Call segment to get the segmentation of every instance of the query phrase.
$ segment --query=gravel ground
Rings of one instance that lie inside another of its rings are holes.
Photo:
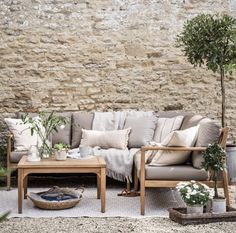
[[[152,232],[165,233],[175,232],[176,233],[181,232],[204,233],[202,232],[213,233],[220,233],[222,232],[227,233],[227,232],[231,233],[236,232],[236,222],[220,223],[214,223],[202,225],[195,225],[183,226],[171,221],[171,220],[164,218],[142,218],[138,219],[132,218],[83,218],[42,218],[38,219],[34,218],[12,218],[0,224],[0,233],[20,233],[18,232],[26,233],[47,233],[51,232],[62,233],[75,233],[80,232],[84,233],[89,232],[99,232],[104,233],[113,232],[111,233],[119,232],[123,232],[127,233],[131,232],[144,233]]]
[[[150,232],[167,233],[173,232],[178,233],[185,233],[189,232],[194,233],[228,233],[236,233],[236,222],[218,223],[214,223],[202,225],[197,225],[183,226],[174,222],[167,218],[153,218],[149,217],[145,218],[118,218],[120,217],[112,218],[90,218],[86,217],[74,218],[12,218],[0,224],[0,233],[49,233],[53,232],[58,233],[77,233],[79,232],[84,233],[88,232],[97,233],[106,233],[110,232],[114,233],[119,232],[130,233],[128,232],[146,233]],[[76,177],[59,177],[54,178],[42,177],[30,177],[30,187],[49,187],[55,185],[67,184],[68,187],[77,187],[84,184],[96,185],[96,179],[93,177],[78,177],[81,179],[76,179]],[[121,187],[121,189],[125,187],[125,183],[121,183],[108,179],[107,184],[108,188],[115,185]],[[236,186],[231,186],[230,192],[231,196],[231,200],[234,205],[235,202]],[[16,181],[13,177],[13,187],[16,185]]]

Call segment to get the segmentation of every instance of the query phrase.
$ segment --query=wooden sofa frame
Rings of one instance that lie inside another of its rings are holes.
[[[10,170],[11,171],[17,169],[17,164],[19,163],[15,163],[11,162],[10,157],[10,156],[12,149],[13,143],[12,145],[13,139],[13,134],[9,134],[7,137],[7,170]],[[9,172],[7,175],[7,190],[9,191],[11,188],[11,172]]]
[[[145,152],[149,150],[156,150],[189,151],[202,151],[206,150],[206,147],[168,147],[148,146],[143,146],[141,149],[141,159],[140,178],[138,178],[137,172],[136,168],[134,172],[135,173],[134,178],[134,185],[135,191],[138,191],[139,181],[140,183],[140,207],[141,215],[145,215],[145,188],[148,187],[163,187],[174,188],[182,180],[149,180],[145,178]],[[230,204],[228,186],[228,178],[227,171],[225,168],[222,172],[222,181],[218,181],[217,183],[217,187],[222,188],[224,189],[224,193],[226,200],[227,206],[230,206]],[[226,146],[227,137],[228,133],[228,128],[223,128],[220,135],[219,142],[218,142],[221,146],[225,148]],[[210,187],[214,187],[214,182],[212,179],[212,174],[210,174],[209,179],[206,181],[199,181],[209,186]]]

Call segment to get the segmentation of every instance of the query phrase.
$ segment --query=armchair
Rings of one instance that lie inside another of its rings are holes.
[[[145,215],[145,191],[146,187],[167,187],[171,188],[176,187],[177,183],[182,181],[186,181],[195,179],[213,188],[214,183],[211,178],[211,173],[210,175],[206,172],[200,169],[197,169],[190,165],[169,166],[155,167],[149,167],[145,164],[146,156],[146,152],[152,150],[161,150],[184,151],[204,151],[207,147],[169,147],[147,146],[143,146],[141,149],[141,157],[140,170],[136,164],[135,168],[135,172],[134,185],[136,191],[138,190],[138,186],[140,181],[140,199],[141,215]],[[227,170],[225,168],[222,172],[222,180],[217,183],[218,187],[224,188],[224,194],[226,198],[226,202],[228,207],[230,204],[229,199]],[[218,143],[225,148],[226,147],[226,143],[228,131],[228,128],[222,128]]]

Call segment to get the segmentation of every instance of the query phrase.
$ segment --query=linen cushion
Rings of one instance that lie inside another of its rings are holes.
[[[180,129],[182,130],[198,125],[199,123],[204,117],[200,115],[195,115],[189,114],[191,115],[187,115],[185,116]]]
[[[167,136],[162,143],[163,146],[174,147],[187,147],[194,146],[197,136],[199,126],[195,126],[185,130],[174,131]],[[191,151],[165,151],[159,150],[161,151],[157,151],[155,155],[150,164],[150,166],[172,165],[178,164],[182,164],[186,162],[188,158],[191,153]]]
[[[146,179],[151,180],[181,180],[179,181],[188,180],[194,180],[198,181],[207,180],[209,175],[208,176],[208,172],[203,169],[197,169],[195,168],[191,165],[179,165],[167,166],[153,167],[146,165],[145,168]]]
[[[176,130],[180,129],[184,116],[175,116],[177,117],[165,118],[158,118],[157,123],[157,124],[153,140],[159,143],[163,141],[168,134],[175,130]]]
[[[28,150],[24,150],[20,151],[12,151],[10,154],[10,162],[14,163],[18,163],[20,160],[24,155],[28,155]]]
[[[55,115],[60,116],[61,116],[65,117],[67,122],[64,128],[62,129],[59,127],[57,128],[58,132],[55,132],[55,130],[52,134],[52,144],[53,146],[58,143],[64,143],[70,145],[71,143],[71,117],[72,113],[68,112],[63,112],[65,113],[55,113]]]
[[[75,148],[79,147],[81,141],[82,135],[82,129],[84,129],[91,130],[94,116],[94,113],[84,112],[76,112],[72,114],[72,139],[71,148]]]
[[[129,138],[129,142],[128,144],[129,148],[138,148],[145,145],[148,145],[151,140],[152,140],[156,126],[157,117],[156,116],[152,114],[153,115],[147,116],[138,117],[128,116],[126,119],[125,123],[124,128],[131,128],[131,132]]]
[[[216,142],[218,142],[220,134],[220,125],[218,124],[214,121],[208,118],[204,118],[201,122],[200,120],[200,125],[198,135],[195,146],[198,147],[207,147],[209,143],[210,144]],[[199,169],[202,167],[201,165],[203,161],[202,152],[194,151],[192,154],[192,163],[194,167]]]
[[[129,127],[128,129],[118,130],[108,131],[104,131],[88,130],[82,129],[82,136],[81,145],[87,146],[94,147],[98,146],[104,149],[114,148],[119,149],[127,149],[129,134],[131,129]]]
[[[31,145],[37,145],[38,141],[40,140],[37,134],[35,132],[32,136],[31,134],[30,125],[28,124],[24,124],[22,120],[20,119],[8,118],[6,118],[4,119],[9,129],[14,136],[14,149],[17,151],[27,150],[29,149]]]

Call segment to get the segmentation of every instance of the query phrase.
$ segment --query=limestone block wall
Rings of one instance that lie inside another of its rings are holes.
[[[236,6],[233,0],[170,0],[166,1],[156,0],[13,0],[0,0],[0,123],[5,116],[12,116],[19,111],[33,111],[42,110],[71,111],[82,110],[87,111],[100,110],[104,111],[124,109],[167,110],[183,110],[202,114],[220,120],[221,112],[220,80],[218,74],[214,74],[204,68],[195,69],[186,61],[180,50],[175,47],[175,36],[180,32],[185,21],[200,13],[227,13],[236,17]],[[227,99],[227,123],[230,127],[230,141],[236,141],[236,79],[235,75],[226,78]],[[3,139],[5,126],[3,123],[1,133]]]

